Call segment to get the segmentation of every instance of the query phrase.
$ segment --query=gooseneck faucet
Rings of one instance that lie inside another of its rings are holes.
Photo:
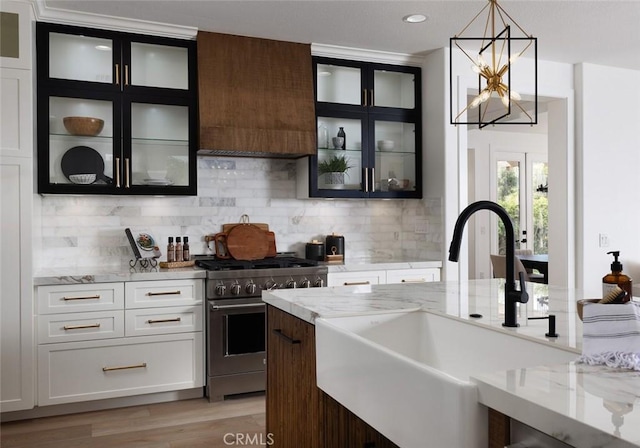
[[[503,222],[506,232],[506,273],[505,296],[505,320],[502,325],[506,327],[518,327],[517,318],[517,303],[527,303],[529,298],[527,291],[526,293],[524,272],[520,272],[519,278],[520,290],[516,290],[514,262],[515,256],[515,239],[513,223],[505,209],[497,203],[490,201],[479,201],[469,205],[462,211],[457,220],[455,225],[453,238],[450,245],[449,254],[449,261],[458,262],[464,227],[471,215],[480,210],[489,210],[495,213]]]

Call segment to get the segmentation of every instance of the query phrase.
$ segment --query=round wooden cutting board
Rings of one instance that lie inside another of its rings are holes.
[[[258,260],[266,257],[269,249],[269,240],[267,232],[251,224],[240,224],[232,228],[229,232],[227,238],[227,249],[229,254],[236,260]]]

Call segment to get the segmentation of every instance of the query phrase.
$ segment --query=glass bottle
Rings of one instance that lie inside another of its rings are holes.
[[[346,150],[346,135],[343,127],[339,127],[339,130],[337,134],[338,137],[342,137],[343,139],[342,147],[341,148],[342,150]]]
[[[173,241],[173,237],[168,237],[167,256],[167,262],[174,262],[176,261],[175,256],[175,247]]]
[[[183,248],[181,240],[181,237],[176,237],[175,254],[175,260],[178,261],[183,261]]]
[[[184,237],[183,250],[183,260],[186,261],[190,261],[190,250],[189,246],[188,237],[186,236]]]

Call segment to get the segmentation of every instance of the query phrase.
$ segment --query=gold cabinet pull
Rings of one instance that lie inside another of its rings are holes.
[[[128,65],[125,64],[125,80],[124,85],[127,86],[129,85],[129,72]]]
[[[404,283],[421,283],[426,282],[426,279],[424,278],[420,278],[416,279],[402,279],[401,282]]]
[[[130,172],[129,165],[130,167],[129,158],[125,158],[125,188],[130,188]]]
[[[371,181],[372,186],[371,191],[373,192],[377,191],[375,189],[375,182],[376,184],[375,177],[375,168],[371,168],[371,173],[372,183]]]
[[[370,91],[370,106],[373,107],[375,106],[374,99],[374,91],[372,88]]]
[[[368,174],[368,170],[367,168],[363,168],[364,174],[364,192],[369,192],[368,183],[369,185]]]
[[[86,296],[68,297],[66,296],[62,297],[62,300],[66,301],[79,300],[85,300],[100,299],[101,296],[99,295],[94,295],[90,296]]]
[[[178,317],[177,318],[161,319],[156,319],[154,320],[150,319],[146,322],[149,324],[161,323],[172,322],[180,322],[182,318]]]
[[[115,84],[118,85],[120,84],[119,69],[119,64],[116,63],[115,66]]]
[[[120,158],[118,157],[115,158],[116,166],[116,188],[120,188]]]
[[[175,291],[171,291],[159,292],[149,292],[145,295],[151,296],[166,295],[177,295],[181,294],[181,291],[179,290]]]
[[[363,106],[367,107],[368,106],[367,99],[368,99],[367,94],[367,90],[365,89],[363,89],[363,97],[364,101],[363,102]]]
[[[75,325],[66,325],[62,328],[65,330],[88,329],[86,328],[98,328],[102,325],[99,323],[93,323],[95,324]]]
[[[102,368],[103,372],[132,369],[145,368],[147,367],[147,363],[143,361],[143,363],[135,365],[124,366],[108,367],[104,367]]]
[[[368,285],[371,283],[369,281],[365,281],[361,282],[344,282],[343,285],[346,286],[366,285]]]

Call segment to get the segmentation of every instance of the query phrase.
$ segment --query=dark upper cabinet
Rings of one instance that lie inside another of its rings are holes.
[[[129,194],[196,195],[197,109],[196,41],[162,38],[39,22],[36,29],[37,71],[37,96],[38,192],[49,194]],[[102,126],[84,122],[69,117],[96,118]]]
[[[420,67],[413,67],[345,60],[321,57],[313,57],[313,63],[315,84],[316,116],[318,130],[317,154],[298,164],[299,170],[309,173],[298,182],[298,197],[355,198],[422,198],[422,143],[421,71]],[[335,166],[330,162],[336,158],[346,159],[348,168],[342,175],[325,172]],[[344,148],[334,146],[333,138],[343,131],[345,135]]]

